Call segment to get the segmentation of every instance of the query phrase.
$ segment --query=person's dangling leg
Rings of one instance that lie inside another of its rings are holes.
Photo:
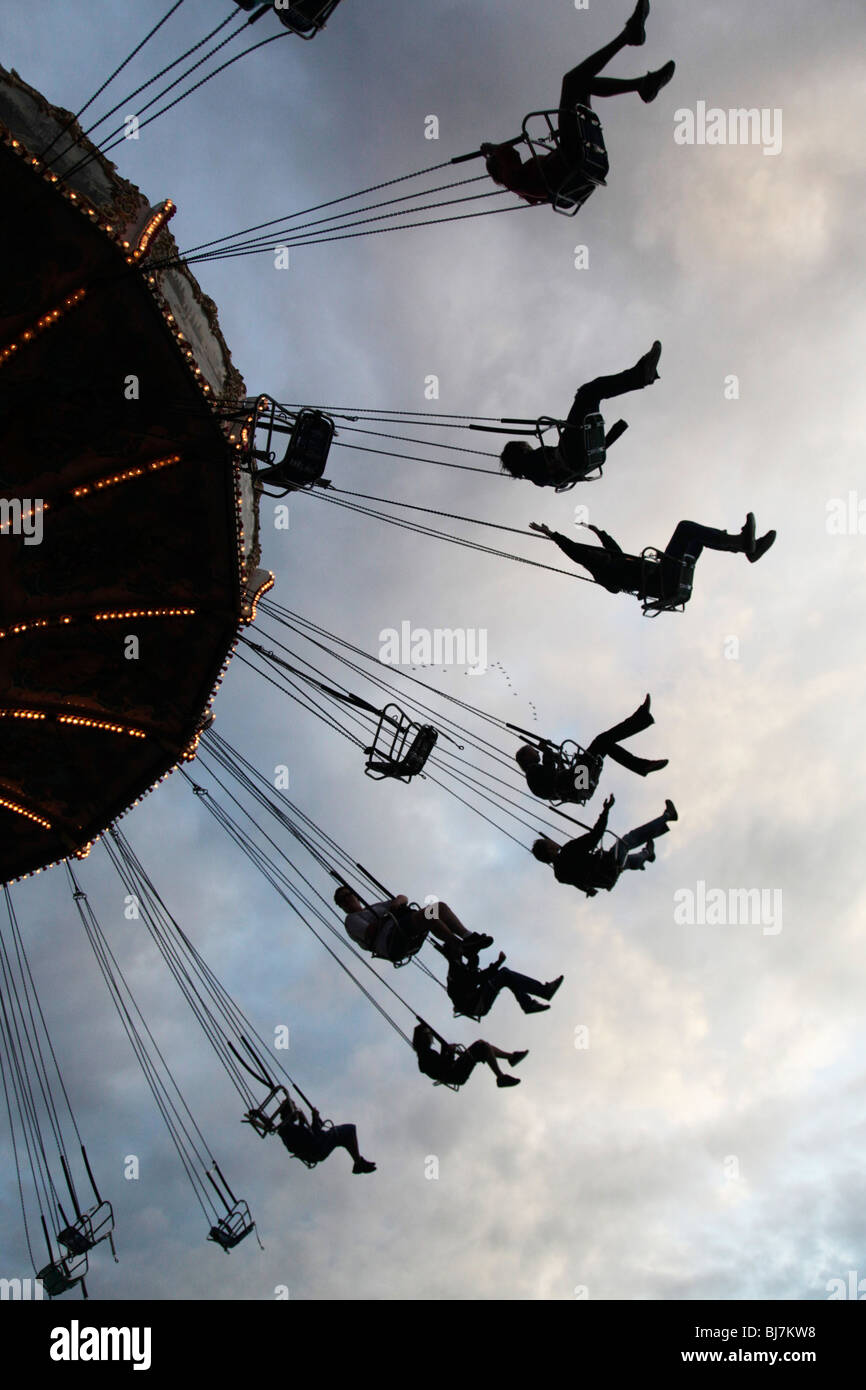
[[[329,1145],[327,1152],[332,1152],[334,1148],[341,1147],[345,1149],[353,1160],[353,1172],[358,1173],[373,1172],[377,1166],[363,1158],[358,1147],[356,1126],[352,1124],[336,1126],[323,1132],[322,1138]]]
[[[644,388],[658,379],[657,365],[661,352],[661,343],[656,341],[651,348],[634,366],[619,373],[600,376],[580,386],[574,397],[573,403],[566,419],[566,428],[563,432],[560,450],[567,462],[573,462],[576,467],[583,459],[583,423],[588,415],[599,412],[602,401]]]
[[[677,818],[676,812],[671,802],[666,804],[670,809],[652,821],[636,828],[619,837],[620,845],[626,850],[636,849],[668,832],[669,828],[668,822]]]
[[[672,558],[681,559],[687,554],[697,559],[704,548],[722,551],[749,554],[755,547],[755,518],[750,512],[740,533],[731,533],[686,520],[679,522],[664,552]]]
[[[649,0],[639,0],[622,32],[596,53],[592,53],[564,76],[559,102],[560,111],[570,111],[576,106],[591,106],[590,96],[619,96],[627,92],[638,92],[645,101],[652,101],[673,75],[674,63],[668,63],[655,72],[650,72],[641,78],[602,78],[599,74],[621,50],[629,46],[637,47],[646,42],[645,19],[649,12]]]
[[[435,915],[428,920],[424,909],[420,909],[414,915],[415,919],[427,926],[431,933],[442,941],[458,939],[463,942],[471,941],[480,949],[493,944],[492,936],[471,932],[465,927],[447,903],[440,901],[436,904]]]
[[[596,736],[588,746],[586,752],[594,754],[606,755],[622,740],[646,729],[653,725],[654,719],[650,711],[650,698],[648,694],[641,706],[630,716]]]
[[[667,555],[678,559],[687,554],[697,557],[703,548],[745,554],[751,563],[760,559],[775,542],[776,533],[773,529],[760,538],[756,538],[756,522],[753,514],[749,512],[740,533],[730,533],[689,521],[681,521],[675,529],[667,548]]]
[[[591,106],[590,97],[599,80],[597,76],[607,65],[628,43],[624,30],[620,35],[567,72],[563,78],[558,108],[562,111],[570,111],[577,105]]]
[[[651,842],[638,851],[628,854],[621,866],[621,871],[629,870],[636,871],[643,870],[644,866],[647,862],[653,862],[655,858],[654,848]]]
[[[662,769],[668,765],[668,759],[646,759],[638,756],[616,744],[606,750],[606,756],[619,765],[637,775],[645,777],[654,771]]]
[[[657,365],[661,352],[661,343],[656,341],[651,348],[634,366],[619,373],[600,376],[581,386],[576,394],[568,419],[569,424],[581,422],[587,414],[597,412],[602,401],[645,388],[658,379]]]
[[[498,1058],[508,1060],[510,1064],[514,1065],[513,1059],[517,1054],[506,1052],[483,1040],[479,1040],[467,1050],[476,1062],[484,1062],[490,1067],[497,1079],[497,1084],[501,1087],[513,1086],[519,1083],[519,1079],[510,1077],[504,1074],[498,1064]]]
[[[558,989],[563,977],[545,984],[507,968],[502,968],[497,972],[499,988],[506,988],[510,990],[524,1012],[536,1012],[547,1008],[548,1004],[540,1004],[530,996],[538,996],[549,1001]]]

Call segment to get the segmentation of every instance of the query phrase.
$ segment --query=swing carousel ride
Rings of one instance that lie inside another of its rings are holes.
[[[350,888],[364,908],[395,894],[212,727],[214,697],[233,658],[352,746],[356,769],[375,781],[426,782],[455,797],[520,847],[558,828],[553,816],[589,831],[571,812],[593,793],[601,764],[570,737],[558,742],[518,728],[381,661],[373,654],[286,605],[261,561],[257,508],[263,496],[321,503],[422,536],[578,580],[584,577],[515,550],[513,536],[535,543],[533,532],[342,487],[340,463],[370,454],[502,479],[496,454],[477,447],[470,430],[503,433],[557,451],[574,425],[555,417],[491,419],[275,399],[246,389],[193,265],[378,234],[526,208],[484,174],[452,178],[453,168],[479,157],[478,150],[182,250],[171,232],[172,200],[152,205],[107,157],[123,143],[122,126],[91,140],[93,130],[12,73],[0,68],[0,197],[7,210],[0,284],[0,415],[3,506],[0,578],[0,852],[6,914],[0,932],[0,1065],[33,1272],[51,1297],[85,1286],[95,1248],[114,1245],[114,1209],[97,1184],[50,1041],[18,914],[27,889],[11,885],[45,869],[62,876],[134,1053],[207,1222],[207,1238],[227,1252],[256,1230],[251,1211],[223,1173],[138,1005],[82,881],[82,859],[102,854],[140,906],[141,920],[238,1095],[244,1120],[258,1138],[276,1135],[297,1098],[319,1115],[177,922],[119,822],[172,772],[405,1043],[418,1014],[406,998],[414,969],[438,979],[420,941],[378,959],[348,940],[332,892]],[[288,6],[238,0],[216,28],[131,94],[136,97],[207,44],[213,46],[137,108],[142,125],[163,115],[238,58],[281,37],[317,38],[338,1],[298,0]],[[553,213],[570,217],[605,180],[607,160],[598,119],[579,111],[583,155],[576,170],[546,187]],[[581,422],[582,467],[558,480],[557,492],[601,474],[607,448],[622,431],[594,412]],[[556,112],[532,112],[510,145],[523,144],[543,181],[557,151]],[[513,741],[535,747],[556,771],[557,793],[544,805],[529,792],[515,763]],[[221,51],[263,21],[256,42],[227,60]],[[507,550],[478,538],[478,527],[510,535]],[[176,4],[133,50],[136,55],[178,8]],[[120,101],[94,124],[117,117]]]

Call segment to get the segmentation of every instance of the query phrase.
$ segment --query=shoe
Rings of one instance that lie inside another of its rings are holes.
[[[749,512],[739,537],[742,549],[749,557],[755,549],[756,541],[756,522],[754,514]]]
[[[644,861],[641,865],[641,870],[643,870],[646,862],[655,862],[655,858],[656,860],[654,841],[651,840],[646,843]]]
[[[674,804],[671,800],[667,799],[665,803],[665,816],[668,821],[674,821],[678,820],[678,813]]]
[[[467,955],[469,954],[476,955],[483,949],[493,944],[493,938],[488,935],[473,932],[461,939],[460,948],[462,954]]]
[[[650,10],[649,0],[638,0],[635,10],[625,25],[625,33],[627,41],[630,46],[642,46],[646,41],[645,23]]]
[[[543,1004],[535,1000],[530,1000],[527,1004],[522,1006],[523,1012],[528,1014],[537,1012],[546,1011],[550,1008],[548,1004]]]
[[[644,385],[648,385],[660,379],[657,369],[662,350],[662,345],[660,341],[655,341],[651,348],[639,361],[638,365],[643,368],[644,378]]]
[[[549,1000],[553,998],[563,981],[564,977],[562,974],[559,978],[547,983],[544,987],[544,997]]]
[[[641,705],[638,712],[644,714],[649,717],[651,717],[651,695],[648,693]]]
[[[667,766],[669,761],[668,759],[664,759],[660,760],[647,760],[646,766],[641,775],[649,775],[652,771],[660,770]]]
[[[374,1163],[360,1157],[353,1165],[353,1174],[364,1174],[376,1171],[377,1165]]]
[[[506,1075],[500,1075],[496,1081],[497,1086],[501,1088],[515,1086],[520,1084],[520,1078],[518,1078]]]
[[[771,530],[755,542],[753,550],[747,554],[748,560],[753,563],[760,559],[771,547],[775,541],[777,534],[775,530]]]
[[[642,100],[646,103],[652,102],[656,97],[661,89],[669,83],[675,72],[675,63],[672,59],[660,69],[654,72],[650,72],[642,79],[639,91]]]
[[[513,1052],[508,1059],[510,1066],[514,1067],[516,1066],[529,1055],[527,1050]]]

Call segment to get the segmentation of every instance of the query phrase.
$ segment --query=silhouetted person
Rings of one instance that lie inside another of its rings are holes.
[[[300,1108],[287,1098],[279,1108],[280,1123],[276,1131],[289,1152],[305,1162],[318,1163],[328,1158],[335,1148],[344,1148],[353,1160],[353,1174],[370,1173],[376,1170],[376,1165],[361,1156],[358,1146],[356,1128],[353,1123],[325,1128],[318,1110],[312,1108],[310,1121]]]
[[[478,1040],[465,1049],[458,1044],[442,1043],[437,1051],[435,1035],[427,1025],[419,1022],[413,1033],[413,1045],[421,1072],[435,1081],[452,1086],[462,1086],[469,1078],[477,1064],[486,1062],[496,1077],[498,1086],[502,1088],[516,1086],[520,1079],[503,1073],[498,1064],[498,1059],[505,1059],[512,1068],[517,1065],[528,1055],[527,1051],[506,1052],[483,1040]]]
[[[534,447],[524,441],[510,441],[500,454],[502,469],[516,479],[525,479],[540,487],[561,487],[584,478],[598,466],[586,456],[584,427],[586,417],[599,411],[601,401],[644,388],[659,379],[657,367],[661,352],[661,343],[656,340],[651,349],[632,368],[617,374],[599,377],[580,387],[576,394],[558,445]],[[608,442],[612,443],[626,428],[625,421],[620,421],[609,434]]]
[[[596,736],[583,752],[565,767],[554,745],[546,744],[539,750],[533,743],[522,746],[514,756],[524,773],[529,790],[541,799],[552,801],[567,801],[583,804],[591,799],[597,787],[606,756],[636,774],[644,777],[667,766],[668,759],[649,760],[639,757],[619,745],[621,740],[648,728],[655,722],[650,710],[650,695],[631,716]]]
[[[599,889],[611,890],[624,870],[643,870],[645,864],[655,860],[654,840],[668,831],[668,823],[678,819],[676,809],[670,799],[662,816],[621,836],[613,848],[605,850],[599,848],[607,823],[609,812],[614,803],[614,797],[610,796],[604,801],[602,811],[591,831],[560,846],[547,837],[541,837],[532,845],[532,853],[540,862],[552,865],[555,877],[559,882],[577,887],[589,897],[595,896]]]
[[[675,65],[672,60],[660,69],[635,79],[615,79],[598,76],[604,68],[625,46],[642,46],[646,38],[644,24],[650,8],[649,0],[639,1],[620,35],[567,73],[563,79],[558,112],[558,149],[537,161],[543,168],[543,177],[532,155],[524,162],[513,145],[481,145],[481,152],[486,155],[487,170],[492,178],[531,204],[550,202],[550,188],[559,187],[573,171],[579,171],[582,161],[583,149],[574,109],[577,105],[591,107],[591,96],[607,97],[625,93],[638,93],[644,102],[651,102],[674,75]]]
[[[589,571],[595,581],[612,593],[626,592],[635,594],[648,601],[647,607],[662,608],[676,596],[684,573],[683,563],[687,556],[696,562],[704,548],[744,554],[752,564],[760,559],[776,540],[776,533],[773,529],[757,540],[755,517],[750,512],[740,533],[732,534],[691,521],[679,522],[660,560],[656,562],[624,552],[610,534],[589,523],[587,529],[592,530],[602,542],[602,548],[574,541],[542,524],[530,523],[530,528],[547,536],[571,559]]]
[[[445,902],[439,901],[435,906],[436,915],[428,916],[425,909],[409,907],[407,897],[400,895],[391,900],[365,908],[352,889],[342,886],[334,893],[334,902],[346,913],[345,928],[349,936],[364,949],[381,958],[398,961],[418,948],[430,933],[444,942],[455,944],[460,952],[472,954],[494,943],[491,936],[468,931]]]
[[[446,990],[456,1012],[470,1017],[481,1018],[489,1012],[502,988],[509,989],[524,1013],[544,1012],[549,1006],[549,1002],[539,1003],[538,999],[550,1001],[558,989],[564,977],[545,983],[503,967],[505,956],[501,951],[496,962],[481,970],[476,959],[465,960],[453,943],[435,946],[448,960]]]

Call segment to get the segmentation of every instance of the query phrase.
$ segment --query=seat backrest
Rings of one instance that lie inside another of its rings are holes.
[[[682,611],[692,594],[696,557],[687,554],[683,556],[669,556],[653,547],[646,547],[642,553],[642,579],[640,596],[645,614],[653,616],[662,611]],[[649,593],[650,574],[658,581],[659,594]]]
[[[227,1251],[235,1247],[255,1229],[247,1203],[240,1199],[231,1210],[210,1229],[208,1239],[214,1241]]]
[[[57,1297],[73,1288],[82,1281],[87,1272],[86,1255],[81,1263],[73,1268],[67,1260],[61,1259],[47,1265],[35,1276],[41,1283],[49,1298]]]
[[[305,38],[312,38],[324,25],[326,21],[340,0],[294,0],[285,8],[278,8],[276,12],[282,24],[287,28]]]
[[[306,409],[301,410],[295,420],[286,455],[281,466],[284,472],[305,486],[320,480],[324,472],[334,431],[333,421],[322,412]]]
[[[409,748],[401,761],[404,772],[410,777],[416,775],[422,770],[438,739],[438,731],[432,726],[420,726]]]
[[[598,411],[586,416],[583,423],[584,435],[584,447],[587,461],[591,471],[597,468],[601,470],[606,458],[606,434],[603,416]]]

